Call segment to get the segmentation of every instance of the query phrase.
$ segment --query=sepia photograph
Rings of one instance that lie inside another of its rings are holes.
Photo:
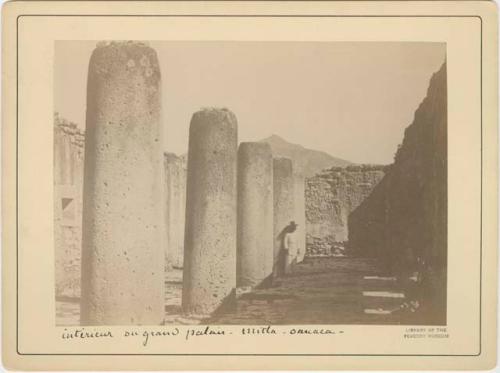
[[[493,369],[497,363],[498,219],[498,26],[496,5],[491,1],[201,1],[40,1],[8,1],[2,10],[2,365],[9,370],[67,371],[296,370],[416,370]]]
[[[448,201],[448,149],[447,43],[429,42],[387,42],[239,41],[56,40],[54,47],[54,255],[55,322],[57,326],[172,325],[447,325]]]

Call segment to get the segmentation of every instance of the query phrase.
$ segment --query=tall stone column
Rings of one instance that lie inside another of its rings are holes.
[[[270,145],[266,143],[250,142],[240,143],[238,154],[237,233],[237,286],[258,286],[268,277],[272,274],[273,259],[273,160]]]
[[[155,51],[143,43],[133,42],[114,42],[98,45],[90,59],[88,80],[83,209],[82,283],[81,325],[133,325],[160,324],[164,317],[164,250],[162,244],[162,155],[160,147],[160,69]]]
[[[182,268],[184,256],[185,202],[186,180],[186,164],[184,156],[177,156],[172,153],[164,153],[165,180],[165,196],[166,240],[166,252],[167,270],[172,267],[177,268]]]
[[[182,305],[185,313],[205,315],[225,309],[234,301],[234,290],[236,286],[236,222],[237,122],[235,115],[227,109],[203,109],[193,115],[190,125],[189,138],[186,207],[186,219]]]
[[[306,227],[305,204],[305,179],[303,176],[296,174],[294,177],[294,192],[295,196],[294,205],[294,219],[298,225],[296,233],[297,239],[297,245],[298,251],[295,256],[297,264],[303,261],[305,253],[306,237]]]
[[[294,181],[292,160],[287,158],[275,158],[273,161],[273,189],[274,211],[274,275],[281,273],[285,264],[282,251],[283,243],[283,238],[285,234],[285,229],[294,219]]]

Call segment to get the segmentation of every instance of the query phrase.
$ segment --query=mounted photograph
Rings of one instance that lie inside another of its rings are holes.
[[[2,363],[8,370],[72,371],[291,370],[488,370],[497,365],[498,217],[498,9],[492,1],[203,1],[8,1],[2,9]]]
[[[54,47],[54,139],[54,255],[55,324],[59,326],[192,325],[447,325],[448,231],[448,148],[447,43],[434,42],[390,42],[240,41],[56,40]]]

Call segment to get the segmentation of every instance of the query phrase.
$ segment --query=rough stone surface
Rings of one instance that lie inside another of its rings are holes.
[[[375,165],[358,165],[360,166],[336,167],[326,170],[312,178],[306,179],[306,209],[307,231],[307,250],[306,255],[328,255],[334,245],[347,241],[348,237],[348,216],[371,192],[384,176],[386,167]]]
[[[164,153],[165,182],[165,198],[166,238],[166,268],[183,268],[184,250],[185,211],[186,197],[186,187],[187,165],[186,156],[178,156],[172,153]]]
[[[287,158],[273,158],[273,182],[274,220],[273,228],[274,230],[274,273],[277,274],[277,267],[283,243],[284,229],[289,225],[291,221],[295,220],[294,201],[295,197],[294,190],[294,178],[292,161]],[[290,253],[291,257],[296,253]]]
[[[238,152],[238,192],[237,209],[238,213],[237,230],[237,286],[258,286],[268,277],[272,274],[273,259],[273,160],[270,147],[267,143],[245,142],[240,144]]]
[[[56,113],[54,117],[54,207],[55,269],[56,297],[66,297],[75,298],[80,296],[81,234],[82,193],[84,148],[84,134],[76,125],[63,119]]]
[[[162,243],[163,202],[162,158],[160,133],[160,71],[155,51],[142,43],[130,42],[114,42],[100,45],[94,50],[90,61],[88,83],[83,212],[82,282],[82,325],[162,324],[164,316],[164,249]]]
[[[296,254],[296,261],[300,262],[304,259],[306,248],[306,216],[305,193],[305,178],[299,175],[295,174],[294,179],[294,193],[295,197],[294,204],[294,217],[295,221],[298,225],[296,233],[297,237],[297,241],[298,251]]]
[[[398,275],[404,276],[415,271],[421,272],[425,280],[423,292],[428,300],[428,312],[433,322],[446,323],[447,224],[447,87],[446,64],[431,78],[426,97],[416,111],[413,123],[406,129],[403,141],[396,154],[394,162],[383,179],[373,192],[351,215],[349,219],[350,231],[349,244],[353,251],[357,251],[359,255],[380,257],[388,270]]]
[[[56,298],[79,298],[81,293],[81,271],[82,205],[83,173],[85,134],[77,125],[62,118],[55,112],[54,121],[54,203]],[[178,156],[172,153],[164,153],[165,185],[165,210],[166,258],[166,269],[182,268],[183,262],[184,232],[186,181],[187,168],[186,155]]]
[[[237,215],[236,211],[237,141],[237,121],[235,115],[227,109],[204,109],[194,114],[191,121],[189,133],[188,165],[186,207],[186,220],[183,289],[182,301],[184,312],[194,314],[210,314],[230,306],[234,297],[234,290],[236,286],[236,227]]]

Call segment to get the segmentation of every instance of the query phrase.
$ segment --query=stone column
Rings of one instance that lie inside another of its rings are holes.
[[[237,225],[237,286],[258,286],[268,277],[272,274],[273,260],[273,162],[270,145],[266,143],[250,142],[245,142],[240,144],[238,152],[238,195],[237,212],[238,216]]]
[[[303,176],[296,174],[294,178],[294,192],[295,196],[294,207],[294,219],[298,225],[296,233],[297,237],[297,245],[298,251],[295,256],[297,264],[303,261],[305,253],[306,235],[306,228],[305,205],[305,179]]]
[[[165,205],[166,211],[165,215],[166,219],[166,253],[167,269],[172,268],[182,268],[184,256],[184,236],[185,202],[186,180],[186,164],[184,156],[177,156],[172,153],[164,153],[165,180]]]
[[[90,59],[88,80],[83,210],[82,284],[81,325],[133,325],[160,324],[164,318],[164,250],[162,244],[162,156],[160,144],[160,72],[156,52],[142,42],[114,42],[98,45]]]
[[[274,211],[274,276],[282,272],[282,268],[283,260],[281,251],[283,243],[284,230],[294,219],[294,182],[292,162],[289,158],[275,158],[273,162],[273,189]]]
[[[237,121],[235,115],[227,109],[215,109],[209,108],[195,113],[191,120],[189,134],[188,165],[186,205],[186,223],[184,253],[184,270],[182,304],[185,313],[204,315],[211,314],[215,311],[221,311],[233,303],[236,283],[236,194],[237,134]]]

